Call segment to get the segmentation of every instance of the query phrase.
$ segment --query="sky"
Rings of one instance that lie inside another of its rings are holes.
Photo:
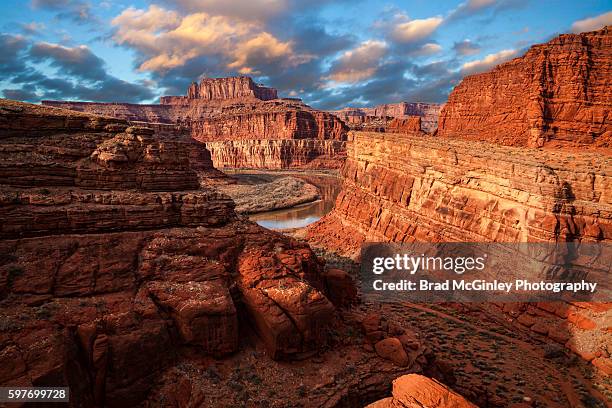
[[[467,0],[463,1],[403,0],[104,0],[1,0],[0,5],[0,91],[1,97],[32,102],[48,99],[114,102],[155,103],[162,95],[183,95],[190,83],[204,77],[248,75],[258,82],[277,88],[281,96],[302,98],[305,102],[319,109],[337,109],[348,106],[366,106],[403,101],[444,102],[450,90],[466,75],[489,70],[498,64],[521,55],[533,44],[545,42],[562,33],[590,31],[612,24],[612,4],[607,0]]]

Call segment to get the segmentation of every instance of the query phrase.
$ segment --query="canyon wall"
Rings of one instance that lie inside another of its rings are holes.
[[[561,35],[547,43],[532,46],[525,55],[500,65],[489,72],[467,76],[452,92],[439,117],[438,135],[443,136],[489,141],[506,145],[539,147],[546,146],[587,147],[592,146],[608,148],[612,147],[612,89],[609,84],[612,73],[612,32],[608,26],[598,31],[576,34]]]
[[[161,125],[149,127],[131,125],[126,121],[0,99],[0,305],[0,385],[43,386],[69,386],[73,406],[135,406],[144,399],[162,371],[178,361],[181,346],[199,355],[222,356],[237,351],[245,322],[250,322],[272,358],[297,358],[314,353],[326,340],[327,327],[336,312],[324,294],[323,267],[308,246],[260,227],[236,215],[230,198],[202,185],[198,177],[216,173],[202,144],[194,154],[195,141],[179,128]]]
[[[492,144],[437,137],[357,132],[351,132],[352,140],[347,143],[347,159],[342,170],[343,185],[333,210],[310,228],[307,234],[310,244],[356,257],[363,242],[559,242],[571,241],[612,243],[612,156],[595,153],[569,154],[565,152],[501,146]],[[567,346],[595,364],[603,365],[606,357],[605,345],[612,343],[612,334],[609,330],[609,317],[612,304],[549,304],[499,305],[501,309],[515,318],[518,323]]]
[[[420,103],[401,102],[399,103],[385,104],[367,108],[345,108],[341,110],[333,112],[350,126],[353,130],[362,130],[379,131],[386,128],[387,124],[394,119],[407,119],[411,117],[417,116],[421,117],[421,130],[427,133],[433,133],[437,128],[439,114],[444,104],[426,103]]]
[[[242,140],[206,142],[206,147],[211,153],[214,165],[218,168],[263,168],[272,169],[295,168],[329,168],[333,169],[341,167],[346,156],[346,142],[334,140],[303,139],[299,140],[270,140]]]
[[[612,157],[593,153],[568,156],[565,152],[538,151],[435,137],[355,132],[353,140],[347,144],[347,159],[342,172],[344,179],[343,190],[338,197],[334,210],[312,229],[313,235],[322,239],[326,247],[356,249],[363,240],[390,242],[431,241],[487,242],[516,242],[572,240],[612,241]],[[344,227],[351,232],[342,233]]]
[[[189,120],[193,137],[201,141],[234,140],[285,139],[317,139],[346,140],[347,128],[344,123],[329,113],[315,110],[300,102],[289,100],[274,100],[256,103],[246,102],[220,107],[199,120]]]
[[[165,105],[148,104],[114,103],[83,102],[73,101],[56,101],[42,100],[42,105],[98,115],[130,121],[137,121],[155,123],[162,123],[171,124],[175,123],[174,117],[178,115],[177,110]]]

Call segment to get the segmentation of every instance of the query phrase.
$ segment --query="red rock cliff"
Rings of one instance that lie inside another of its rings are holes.
[[[506,145],[539,147],[554,144],[569,146],[597,146],[610,147],[612,142],[612,88],[609,81],[612,76],[612,32],[609,26],[601,30],[578,34],[563,34],[547,43],[533,46],[524,56],[500,65],[490,72],[468,76],[452,91],[440,115],[437,135],[489,141]]]
[[[390,122],[394,119],[402,120],[417,116],[421,117],[421,130],[432,134],[437,128],[439,114],[443,105],[441,104],[416,102],[418,103],[404,102],[399,103],[385,104],[369,108],[345,108],[339,111],[332,112],[350,125],[352,129],[359,130],[368,130],[379,131],[387,128]]]
[[[45,386],[69,386],[74,406],[134,406],[143,400],[162,371],[177,360],[180,348],[185,346],[199,353],[220,356],[237,351],[241,321],[251,321],[272,358],[297,357],[317,349],[325,340],[326,328],[335,309],[323,294],[322,266],[309,247],[236,217],[231,199],[211,189],[199,187],[198,172],[214,172],[208,155],[193,154],[193,140],[180,130],[162,126],[148,127],[130,125],[125,121],[51,108],[0,100],[0,316],[0,385]]]
[[[210,150],[215,167],[220,168],[260,168],[267,169],[302,168],[341,168],[346,157],[346,142],[334,140],[314,140],[310,139],[292,140],[243,140],[206,142],[207,149]]]

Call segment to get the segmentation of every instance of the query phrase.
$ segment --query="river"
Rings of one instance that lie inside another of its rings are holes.
[[[341,182],[340,178],[334,175],[327,175],[318,173],[314,174],[310,174],[306,172],[287,172],[282,174],[302,179],[307,182],[316,186],[319,190],[321,199],[314,202],[303,204],[292,208],[252,214],[249,218],[264,227],[271,229],[277,230],[297,228],[302,228],[318,220],[330,211],[333,207],[341,186]]]

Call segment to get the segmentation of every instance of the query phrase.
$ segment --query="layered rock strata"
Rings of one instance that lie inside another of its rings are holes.
[[[417,116],[421,118],[421,130],[428,133],[432,133],[437,129],[439,113],[444,104],[426,103],[421,103],[399,102],[401,103],[385,104],[367,108],[345,108],[341,110],[333,112],[350,126],[353,130],[363,130],[378,131],[386,129],[389,122],[395,119],[407,119],[412,116]]]
[[[540,147],[550,145],[581,147],[597,146],[610,148],[612,141],[612,90],[609,83],[612,72],[612,33],[609,26],[598,31],[576,34],[563,34],[544,44],[532,46],[525,55],[500,65],[490,72],[467,76],[451,93],[447,103],[442,110],[439,120],[438,135],[488,141],[507,145]]]
[[[237,351],[244,322],[251,322],[273,358],[293,358],[314,352],[325,341],[326,329],[335,310],[323,293],[325,285],[321,264],[308,247],[237,217],[231,199],[208,188],[201,188],[197,173],[212,165],[192,153],[194,141],[182,132],[131,125],[125,121],[62,110],[0,100],[0,308],[0,384],[4,386],[70,386],[72,402],[87,406],[133,406],[143,400],[158,374],[178,359],[179,348],[186,345],[204,354],[220,356]]]
[[[583,153],[570,156],[563,152],[507,147],[490,144],[434,137],[355,132],[353,141],[348,143],[348,156],[342,171],[344,182],[333,211],[309,229],[308,236],[312,244],[354,256],[358,255],[361,244],[366,241],[393,242],[427,241],[432,242],[540,242],[573,241],[610,243],[612,239],[612,157],[593,153]],[[585,304],[568,307],[522,306],[504,311],[514,314],[518,322],[592,359],[601,356],[602,346],[611,342],[611,333],[606,329],[610,311],[610,306],[592,308]]]
[[[338,196],[334,210],[312,229],[313,240],[320,236],[325,245],[333,248],[356,249],[363,240],[404,242],[414,241],[515,242],[571,240],[612,241],[611,157],[588,153],[568,157],[566,153],[530,150],[432,137],[355,132],[353,141],[348,143],[348,157],[342,172],[344,179],[343,190]],[[347,235],[338,231],[343,227],[352,230]]]
[[[295,168],[340,168],[346,157],[346,141],[302,139],[300,140],[240,140],[217,142],[206,142],[207,149],[211,152],[213,162],[216,168],[263,168],[272,169]]]

